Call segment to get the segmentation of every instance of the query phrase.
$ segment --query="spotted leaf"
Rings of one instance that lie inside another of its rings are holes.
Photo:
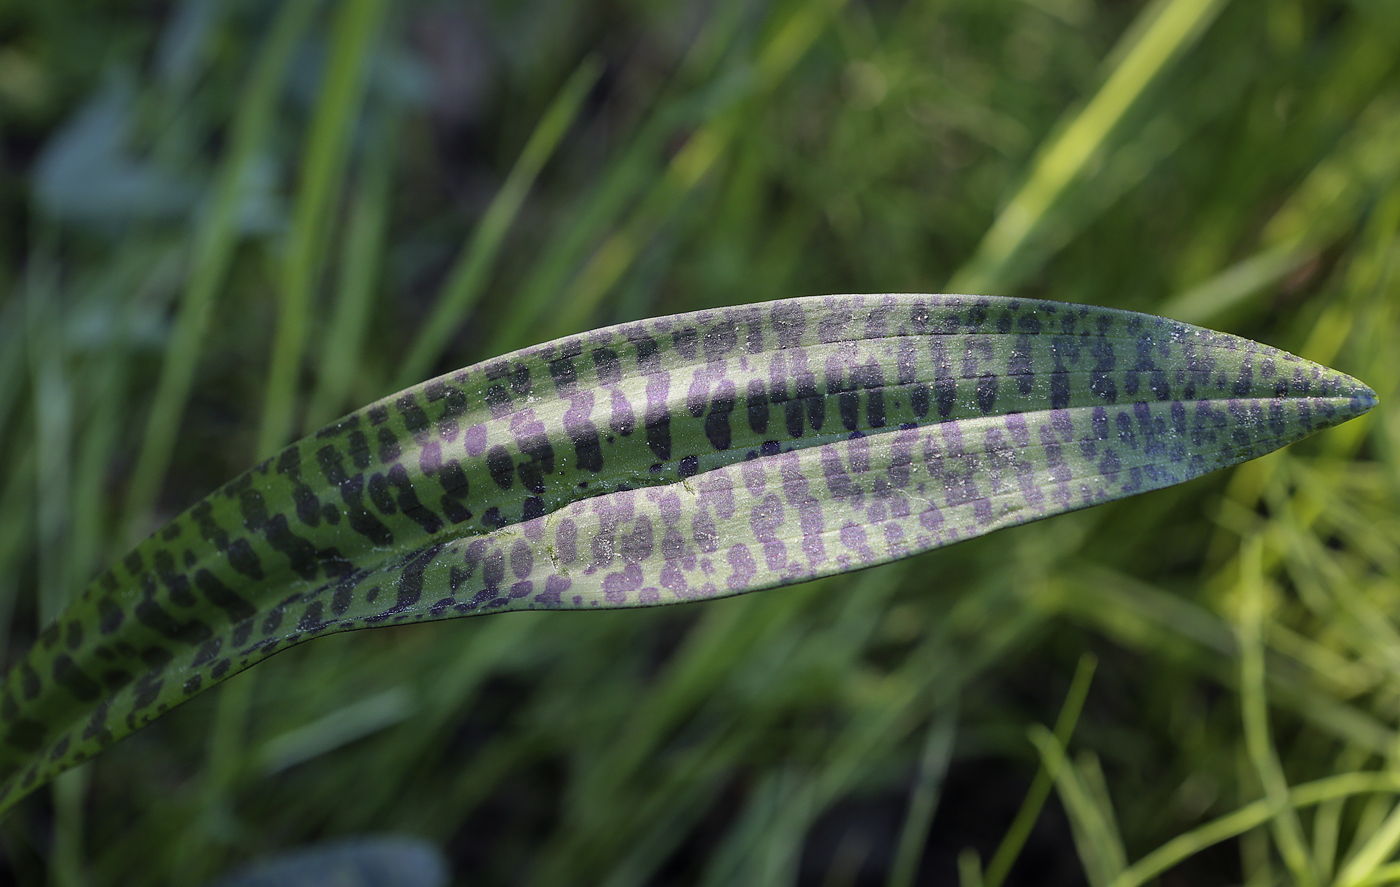
[[[301,641],[332,632],[524,609],[580,609],[649,606],[733,595],[879,564],[1021,523],[1175,484],[1253,458],[1371,409],[1375,394],[1347,375],[1243,339],[1141,314],[1052,302],[949,295],[856,295],[776,301],[626,324],[542,344],[435,379],[370,405],[301,440],[211,494],[101,574],[6,676],[0,698],[0,806],[9,806],[38,785],[225,678]]]

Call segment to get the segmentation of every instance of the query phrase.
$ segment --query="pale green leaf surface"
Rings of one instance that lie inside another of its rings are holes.
[[[9,806],[37,786],[206,688],[288,646],[330,632],[513,610],[636,607],[734,595],[883,563],[1005,527],[1174,484],[1258,456],[1371,409],[1375,394],[1352,378],[1264,345],[1148,315],[1061,303],[973,296],[853,295],[777,301],[624,324],[539,345],[426,382],[357,411],[288,448],[211,494],[98,577],[6,677],[0,701],[0,805]]]

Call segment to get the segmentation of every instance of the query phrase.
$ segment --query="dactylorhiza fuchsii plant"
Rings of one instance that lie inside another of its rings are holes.
[[[1007,527],[1175,484],[1254,458],[1368,411],[1376,402],[1373,391],[1349,376],[1253,341],[1143,314],[1056,302],[979,296],[898,294],[819,296],[704,311],[620,325],[541,344],[422,383],[337,420],[224,485],[102,572],[5,677],[0,703],[0,809],[202,691],[294,644],[333,632],[525,609],[583,609],[652,606],[741,594],[884,563]]]

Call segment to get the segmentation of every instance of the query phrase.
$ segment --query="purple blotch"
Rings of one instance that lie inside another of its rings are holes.
[[[839,501],[849,500],[852,507],[860,507],[863,496],[863,492],[851,479],[842,466],[839,458],[831,447],[822,447],[821,462],[828,489],[832,497]]]
[[[698,483],[700,502],[713,508],[720,519],[727,519],[733,516],[736,510],[732,479],[728,473],[715,472],[708,475]]]
[[[663,557],[667,560],[676,560],[682,557],[684,553],[684,541],[677,527],[672,526],[667,528],[664,532],[661,545]]]
[[[578,559],[577,548],[577,528],[575,522],[568,518],[562,518],[557,522],[555,532],[555,552],[561,562],[566,565],[575,563]]]
[[[750,496],[756,498],[763,494],[766,484],[767,471],[765,465],[756,461],[741,462],[741,473],[747,490]]]
[[[785,349],[794,348],[800,346],[806,323],[805,311],[803,307],[788,303],[775,306],[770,315],[772,325],[778,339],[780,348]]]
[[[505,556],[499,549],[492,549],[486,554],[482,564],[482,579],[485,589],[492,597],[496,596],[498,588],[505,576]]]
[[[925,510],[919,514],[920,525],[932,533],[941,540],[941,528],[945,521],[941,511],[935,503],[929,501]]]
[[[614,388],[612,392],[612,417],[608,421],[608,427],[612,428],[613,434],[628,435],[637,428],[637,414],[631,410],[631,404],[620,388]]]
[[[555,606],[561,604],[561,594],[569,589],[571,582],[569,578],[557,575],[551,575],[546,579],[544,591],[535,597],[535,602],[542,605]]]
[[[476,457],[481,455],[486,449],[488,437],[485,425],[477,424],[466,429],[463,435],[463,445],[469,455]]]
[[[666,525],[673,525],[679,522],[683,516],[680,498],[675,491],[664,491],[654,496],[653,501],[660,516]]]
[[[992,506],[990,500],[986,498],[980,498],[973,501],[974,518],[980,526],[986,526],[991,524],[994,519]]]
[[[711,553],[717,550],[719,537],[716,527],[708,512],[702,505],[694,519],[692,532],[693,540],[702,552]]]
[[[782,526],[784,519],[784,511],[782,502],[777,495],[769,494],[762,501],[750,514],[750,525],[756,540],[760,542],[767,542],[772,541],[776,538],[775,531]]]
[[[766,565],[771,572],[782,572],[787,565],[786,548],[783,542],[776,540],[763,542],[763,547]]]
[[[1027,447],[1030,442],[1030,432],[1024,414],[1015,413],[1007,416],[1005,420],[1005,425],[1014,445],[1018,447]]]
[[[855,552],[861,562],[868,563],[875,559],[875,553],[869,548],[864,529],[858,524],[846,524],[840,531],[841,542],[847,549]]]
[[[533,555],[531,546],[526,541],[516,541],[512,546],[510,556],[511,569],[517,579],[523,579],[531,574],[533,566]]]
[[[678,597],[689,598],[692,594],[684,572],[680,567],[673,563],[669,563],[662,567],[660,575],[660,585],[670,591]]]
[[[603,585],[606,599],[612,604],[621,604],[626,602],[628,592],[636,591],[643,585],[645,578],[640,566],[634,563],[628,563],[621,572],[610,573],[605,577]]]
[[[1110,483],[1116,483],[1121,464],[1119,457],[1113,449],[1105,447],[1102,457],[1097,467],[1100,474]]]
[[[1131,449],[1137,449],[1137,436],[1131,418],[1124,412],[1119,411],[1116,417],[1115,424],[1119,443]],[[1146,404],[1137,404],[1142,407]]]
[[[885,474],[890,485],[899,489],[907,488],[911,480],[911,469],[913,462],[913,448],[920,434],[914,429],[905,429],[896,433],[891,444],[891,463]]]
[[[911,552],[904,531],[898,523],[891,522],[883,525],[883,531],[887,550],[894,556],[902,556]]]
[[[728,549],[728,561],[733,573],[726,579],[729,589],[749,588],[757,574],[757,566],[747,545],[737,542]]]
[[[636,520],[635,527],[632,532],[622,535],[619,545],[619,551],[624,560],[630,563],[640,562],[650,557],[653,549],[653,533],[651,521],[646,515],[640,515]]]
[[[422,449],[419,460],[421,472],[425,475],[433,475],[441,465],[442,461],[440,444],[436,441],[429,441]]]

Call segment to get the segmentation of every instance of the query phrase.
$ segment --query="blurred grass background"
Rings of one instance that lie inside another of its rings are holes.
[[[12,659],[105,561],[279,445],[343,412],[431,375],[565,333],[649,315],[822,292],[958,291],[1037,296],[1155,312],[1262,340],[1363,378],[1383,401],[1371,415],[1234,471],[850,576],[699,606],[581,615],[524,614],[331,637],[300,647],[206,694],[32,798],[0,824],[0,881],[28,884],[198,885],[233,866],[317,841],[375,831],[423,836],[445,851],[458,884],[605,885],[1242,884],[1400,884],[1400,483],[1394,403],[1400,371],[1400,5],[1386,0],[773,0],[403,2],[53,0],[0,6],[0,642]]]

